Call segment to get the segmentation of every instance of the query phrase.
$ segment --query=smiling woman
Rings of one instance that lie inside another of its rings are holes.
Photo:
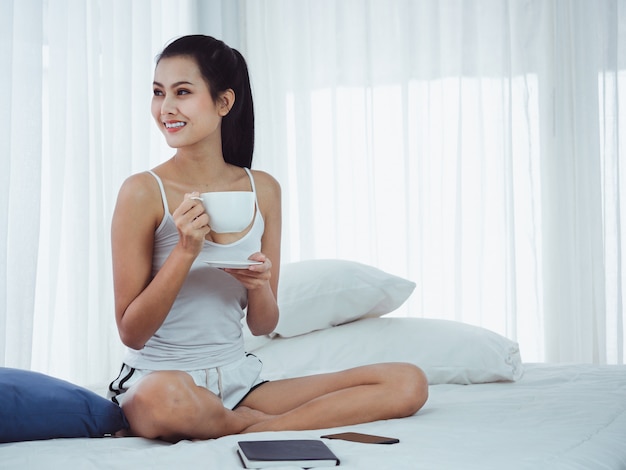
[[[410,416],[422,407],[428,396],[426,376],[416,365],[405,363],[367,365],[338,372],[268,382],[262,378],[262,362],[244,350],[242,321],[254,336],[269,335],[276,327],[279,315],[277,297],[280,268],[281,196],[279,183],[266,173],[250,169],[254,138],[252,95],[245,61],[238,52],[211,36],[183,36],[168,45],[158,59],[154,74],[153,117],[176,155],[148,172],[139,173],[127,178],[120,191],[112,223],[112,245],[116,319],[120,337],[128,348],[120,373],[110,386],[110,397],[122,406],[134,435],[171,441],[214,438],[234,433],[273,430],[315,429]],[[239,232],[225,233],[213,229],[212,212],[205,209],[197,187],[209,194],[219,191],[225,198],[254,194],[253,221]],[[245,265],[218,269],[202,261],[216,259],[248,260]]]

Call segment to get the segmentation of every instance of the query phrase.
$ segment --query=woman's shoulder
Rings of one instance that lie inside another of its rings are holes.
[[[129,206],[138,206],[145,210],[153,208],[158,211],[162,205],[160,195],[160,191],[157,179],[149,171],[145,171],[128,176],[121,186],[118,197],[118,205],[121,204]]]
[[[268,194],[272,194],[275,196],[280,196],[281,188],[279,183],[273,176],[268,173],[264,171],[258,170],[251,170],[255,181],[255,185],[257,189],[257,192],[262,192]]]
[[[145,172],[136,173],[126,178],[122,184],[120,192],[130,192],[138,197],[147,196],[152,196],[155,191],[159,191],[158,182],[156,178],[148,171],[143,171]]]

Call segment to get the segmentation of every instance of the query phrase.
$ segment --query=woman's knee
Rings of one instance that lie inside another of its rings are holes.
[[[393,370],[390,374],[390,382],[391,386],[394,391],[397,407],[397,413],[399,417],[411,416],[421,409],[427,400],[428,396],[428,381],[424,372],[418,367],[409,363],[397,363],[393,365]]]
[[[147,438],[157,438],[169,433],[172,427],[172,418],[183,414],[183,409],[190,406],[190,396],[189,387],[195,385],[189,375],[183,372],[175,371],[159,371],[148,375],[130,389],[122,405],[125,414],[128,420],[133,433]]]

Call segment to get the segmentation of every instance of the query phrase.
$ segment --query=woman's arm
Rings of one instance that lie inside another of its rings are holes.
[[[205,236],[209,229],[206,225],[208,218],[199,203],[186,197],[173,214],[180,236],[179,242],[153,280],[152,277],[152,260],[154,244],[154,234],[163,217],[163,208],[157,183],[151,175],[144,173],[128,178],[120,190],[112,222],[112,247],[116,321],[122,343],[134,349],[141,349],[163,323],[186,277],[193,262],[200,250]]]

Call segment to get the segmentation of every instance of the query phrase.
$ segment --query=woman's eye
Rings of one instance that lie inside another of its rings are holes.
[[[154,96],[162,96],[163,94],[161,90],[155,89],[153,91]]]
[[[186,95],[190,93],[190,91],[189,90],[181,89],[177,91],[177,94],[180,95]]]

